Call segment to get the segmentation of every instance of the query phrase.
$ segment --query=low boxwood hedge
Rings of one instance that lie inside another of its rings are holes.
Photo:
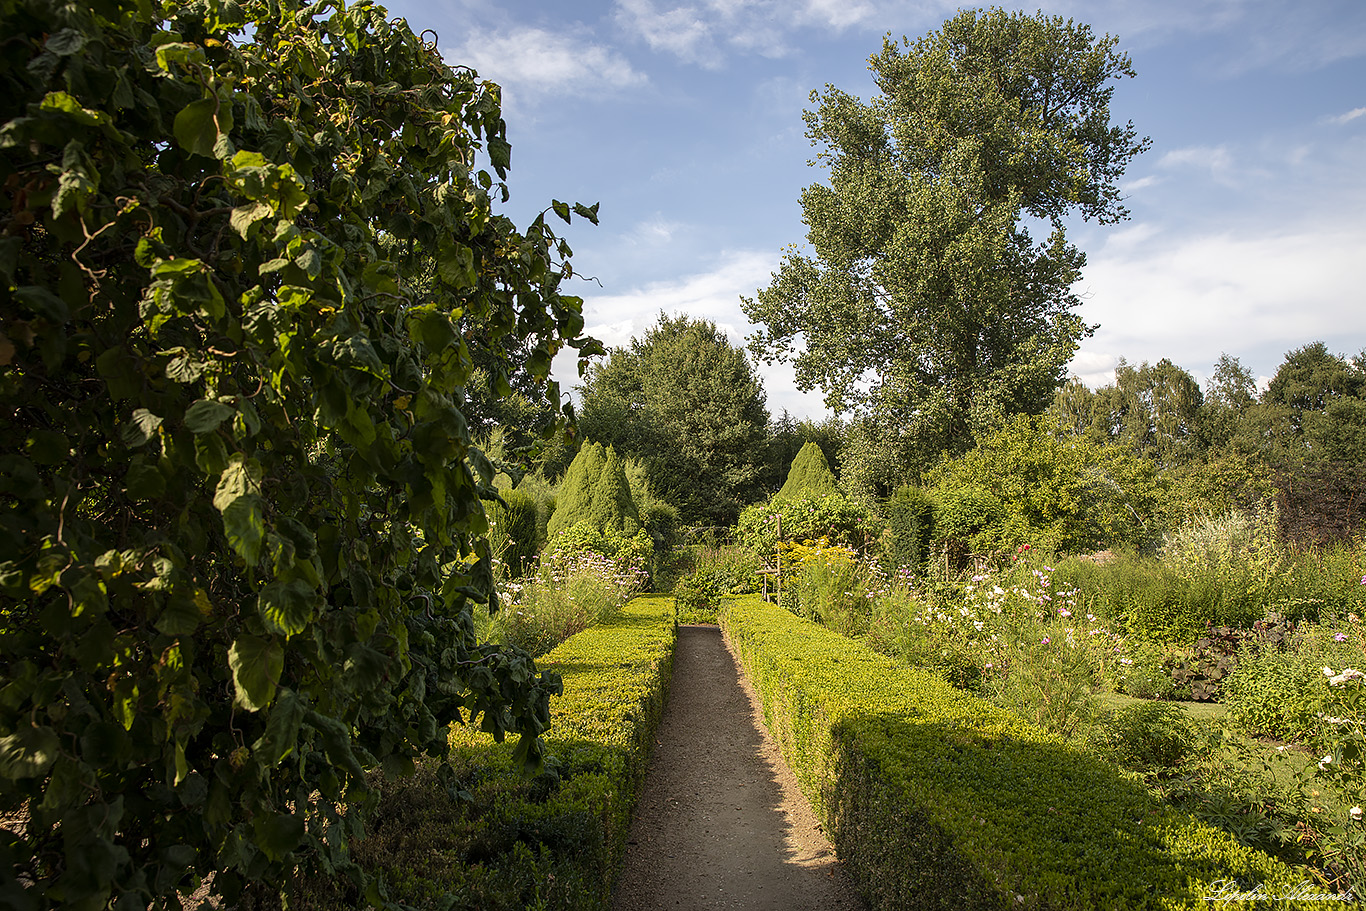
[[[1324,890],[1305,886],[1306,876],[1265,854],[1239,845],[1231,836],[1161,803],[1106,762],[1079,751],[1000,708],[952,688],[927,672],[904,666],[753,596],[723,605],[720,623],[763,702],[767,723],[869,905],[879,909],[960,908],[1119,909],[1237,907],[1233,894],[1259,890],[1279,907],[1325,907],[1322,903],[1281,900]]]
[[[524,909],[528,908],[599,909],[610,906],[611,890],[623,858],[626,836],[669,683],[676,631],[672,598],[646,595],[629,602],[616,618],[575,635],[536,662],[540,668],[561,673],[565,694],[551,700],[552,725],[546,736],[547,758],[543,772],[530,777],[512,763],[513,742],[497,744],[476,729],[460,728],[453,733],[453,754],[444,768],[428,764],[411,777],[382,783],[381,809],[365,840],[355,846],[360,865],[383,874],[389,898],[424,911]],[[328,895],[325,887],[312,890],[313,907],[350,907],[356,896]]]

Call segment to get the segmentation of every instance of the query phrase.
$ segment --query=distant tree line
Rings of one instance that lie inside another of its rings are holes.
[[[837,477],[842,495],[867,504],[890,502],[899,488],[982,482],[1000,491],[1007,475],[1041,485],[1040,464],[1054,478],[1066,463],[1081,496],[1104,508],[1089,518],[1068,514],[1076,529],[1057,532],[1059,543],[1151,540],[1193,514],[1275,506],[1283,535],[1293,542],[1315,543],[1347,536],[1366,526],[1366,354],[1343,357],[1319,341],[1291,350],[1264,390],[1237,357],[1222,354],[1203,389],[1190,372],[1165,358],[1153,363],[1120,361],[1113,382],[1092,390],[1075,376],[1060,385],[1042,413],[1004,415],[965,453],[944,452],[921,459],[896,459],[867,416],[833,417],[820,421],[768,414],[764,389],[751,360],[709,321],[662,314],[656,324],[592,370],[582,388],[579,427],[583,438],[612,446],[624,458],[640,464],[652,495],[676,508],[684,525],[732,525],[745,506],[774,497],[803,445],[816,444]],[[553,445],[539,463],[551,482],[564,473],[575,449]],[[1108,501],[1118,484],[1128,499]]]

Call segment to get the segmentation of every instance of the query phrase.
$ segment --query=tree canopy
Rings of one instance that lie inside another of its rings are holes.
[[[1085,256],[1067,241],[1062,220],[1071,213],[1106,224],[1126,217],[1116,184],[1128,162],[1147,146],[1131,125],[1110,124],[1111,80],[1134,75],[1128,56],[1116,51],[1117,38],[1094,36],[1088,26],[1043,16],[965,10],[919,41],[886,42],[869,61],[879,93],[869,103],[832,86],[811,96],[817,107],[803,115],[820,164],[827,168],[830,182],[811,185],[801,195],[811,254],[790,250],[771,284],[743,307],[760,329],[750,342],[757,355],[794,361],[798,386],[823,389],[830,408],[873,414],[903,445],[900,462],[909,463],[971,448],[975,439],[1012,413],[1039,413],[1047,406],[1080,339],[1089,331],[1074,311],[1079,302],[1071,290]],[[1052,233],[1042,241],[1032,237],[1029,220],[1045,221]]]
[[[526,367],[521,380],[558,403],[550,360],[567,345],[585,355],[602,349],[583,335],[582,301],[561,292],[571,251],[540,216],[523,232],[492,208],[505,197],[509,150],[497,87],[444,64],[436,49],[376,6],[282,0],[183,4],[143,0],[60,3],[20,0],[0,5],[0,182],[6,192],[0,253],[0,659],[0,813],[28,807],[24,827],[3,830],[0,895],[24,908],[180,907],[174,895],[213,870],[213,891],[234,905],[245,888],[285,889],[298,867],[365,880],[346,853],[374,801],[368,772],[404,773],[420,754],[444,755],[450,721],[477,720],[494,735],[521,732],[520,753],[534,760],[557,679],[539,675],[527,654],[476,642],[470,605],[494,598],[482,495],[492,495],[493,465],[473,444],[461,403],[474,372],[473,344],[503,395],[514,356]],[[555,202],[547,212],[596,220],[594,209]]]
[[[612,444],[621,454],[643,461],[653,493],[678,508],[686,522],[724,524],[733,522],[742,507],[760,497],[764,475],[768,417],[762,385],[743,349],[735,348],[713,322],[660,313],[657,324],[625,348],[614,349],[609,360],[593,367],[584,385],[579,425],[585,437]]]

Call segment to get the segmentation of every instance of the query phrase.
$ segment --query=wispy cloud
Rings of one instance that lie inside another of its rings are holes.
[[[483,77],[497,82],[518,102],[535,101],[546,97],[593,95],[641,86],[649,81],[646,74],[634,68],[624,56],[608,47],[595,42],[586,33],[556,32],[534,27],[517,27],[500,31],[475,30],[460,47],[442,50],[447,62],[472,66]]]
[[[1366,115],[1366,107],[1359,107],[1337,116],[1327,118],[1328,123],[1341,126],[1351,122]]]
[[[702,8],[688,6],[659,10],[652,0],[618,0],[616,18],[629,33],[644,40],[653,50],[667,52],[686,62],[711,68],[718,67],[723,59],[713,35],[715,17]]]
[[[713,69],[722,67],[729,53],[755,54],[767,57],[782,57],[794,52],[790,35],[801,28],[839,32],[849,28],[884,21],[890,10],[906,5],[900,2],[878,3],[871,0],[806,0],[798,5],[786,0],[698,0],[683,5],[659,0],[616,0],[615,20],[627,33],[645,41],[653,50],[668,53],[687,63]]]
[[[1190,169],[1207,171],[1210,177],[1219,183],[1228,186],[1236,186],[1240,181],[1240,175],[1233,156],[1225,145],[1191,147],[1173,150],[1164,154],[1157,164],[1158,169],[1171,170],[1181,170]]]

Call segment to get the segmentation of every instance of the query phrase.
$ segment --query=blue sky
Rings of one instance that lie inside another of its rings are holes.
[[[522,227],[553,199],[600,204],[601,225],[568,228],[576,271],[597,278],[571,289],[584,298],[589,331],[608,345],[623,345],[654,323],[660,310],[711,319],[740,344],[751,331],[738,301],[766,285],[785,246],[805,241],[798,194],[822,178],[800,120],[811,90],[830,84],[868,98],[873,89],[866,63],[885,35],[917,37],[942,25],[961,5],[923,0],[608,0],[552,3],[521,0],[406,0],[386,5],[418,30],[435,31],[444,58],[502,84],[513,155],[507,211]],[[1076,222],[1069,234],[1089,258],[1079,285],[1082,317],[1100,328],[1084,342],[1070,369],[1094,386],[1110,380],[1116,361],[1171,359],[1204,381],[1222,352],[1236,356],[1259,376],[1270,377],[1290,349],[1321,339],[1335,352],[1352,355],[1366,347],[1366,4],[1359,0],[1079,0],[1042,5],[1045,12],[1072,18],[1118,37],[1139,75],[1117,84],[1111,117],[1153,138],[1152,149],[1132,163],[1122,183],[1132,220],[1108,228]],[[819,394],[795,390],[789,368],[761,367],[770,411],[819,418],[826,413]],[[558,363],[557,374],[567,386],[576,380],[572,364]]]

